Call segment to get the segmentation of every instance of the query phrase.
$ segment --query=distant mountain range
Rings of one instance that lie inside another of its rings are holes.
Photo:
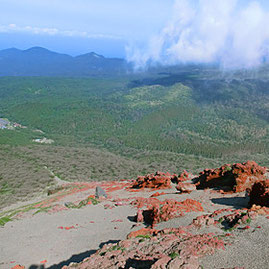
[[[127,63],[124,59],[116,58],[106,58],[93,52],[73,57],[69,55],[54,52],[41,47],[35,47],[25,50],[21,50],[14,48],[0,50],[0,76],[72,76],[76,77],[83,76],[116,75],[120,75],[125,73],[131,69],[131,65]]]

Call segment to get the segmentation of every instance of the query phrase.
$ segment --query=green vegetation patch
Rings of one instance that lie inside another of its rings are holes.
[[[169,257],[172,259],[174,259],[180,256],[179,253],[175,252],[173,252],[169,254]]]
[[[13,189],[11,189],[13,188],[9,186],[8,182],[4,182],[4,184],[3,182],[1,186],[0,184],[0,195],[9,195],[14,193]]]
[[[151,238],[151,235],[137,235],[136,238],[140,238],[149,239]]]
[[[1,217],[0,220],[0,226],[4,226],[7,222],[12,221],[12,219],[6,216],[7,217]]]
[[[91,204],[96,205],[99,203],[100,203],[97,199],[90,197],[88,197],[88,198],[79,202],[80,203],[76,205],[76,204],[70,202],[65,204],[66,207],[69,208],[75,209],[79,209],[85,206],[91,202]]]
[[[39,213],[40,213],[44,212],[42,213],[47,212],[53,207],[51,206],[47,206],[49,207],[40,207],[36,212],[35,211],[33,215],[35,215]]]

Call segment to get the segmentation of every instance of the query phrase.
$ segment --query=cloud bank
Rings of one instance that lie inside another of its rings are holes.
[[[94,38],[97,39],[114,39],[118,40],[122,39],[122,37],[114,35],[98,34],[92,34],[85,31],[67,30],[63,30],[55,28],[50,28],[42,27],[44,28],[39,27],[27,26],[19,26],[15,24],[10,24],[8,25],[0,25],[0,33],[25,33],[37,35],[61,36],[70,37]]]
[[[266,10],[261,1],[219,0],[176,0],[174,4],[173,13],[170,20],[161,31],[159,34],[151,37],[144,48],[139,48],[134,45],[130,45],[126,48],[127,58],[129,61],[134,62],[137,68],[141,68],[146,66],[150,63],[160,63],[166,65],[170,65],[180,63],[218,63],[224,68],[251,68],[257,66],[266,60],[269,55],[269,12]]]

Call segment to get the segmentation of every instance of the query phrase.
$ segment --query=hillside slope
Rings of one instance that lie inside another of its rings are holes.
[[[37,183],[25,185],[28,195],[43,188],[52,183],[48,171],[44,171],[44,165],[65,180],[79,181],[132,178],[139,174],[151,173],[159,169],[166,172],[178,173],[186,169],[196,174],[203,167],[210,168],[225,163],[242,162],[248,160],[254,160],[264,166],[269,166],[268,156],[269,150],[269,81],[262,73],[254,78],[248,74],[235,74],[233,78],[224,77],[215,70],[189,67],[177,70],[172,74],[142,74],[113,78],[84,78],[4,77],[0,78],[0,118],[6,118],[27,127],[26,129],[0,130],[0,143],[3,160],[0,181],[3,191],[0,199],[6,204],[11,203],[14,196],[18,197],[21,182],[26,180]],[[11,177],[4,163],[16,163],[16,159],[20,163],[15,177]],[[50,145],[38,145],[33,140],[41,140],[45,138],[55,142]]]

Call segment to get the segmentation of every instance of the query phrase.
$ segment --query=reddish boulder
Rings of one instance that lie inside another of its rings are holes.
[[[256,181],[265,179],[266,169],[263,167],[259,166],[256,162],[252,161],[248,161],[245,163],[238,163],[232,165],[228,164],[216,169],[207,169],[200,173],[198,180],[197,187],[201,189],[208,188],[220,188],[226,191],[240,192],[245,191],[250,188]]]
[[[133,183],[131,187],[133,189],[142,189],[146,188],[157,189],[166,189],[171,188],[171,179],[175,176],[168,173],[157,172],[154,174],[149,174],[145,176],[141,176],[136,179]]]
[[[185,183],[179,182],[177,186],[176,185],[176,189],[182,193],[191,193],[191,192],[196,190],[196,185],[189,183]]]
[[[200,202],[190,199],[186,199],[185,201],[179,202],[175,200],[169,199],[162,201],[157,200],[159,199],[149,198],[140,198],[136,204],[138,208],[145,206],[148,208],[142,211],[143,219],[141,216],[141,209],[139,209],[137,215],[137,221],[142,219],[147,223],[151,224],[153,226],[158,223],[163,221],[167,221],[170,219],[179,217],[183,216],[187,212],[192,212],[190,211],[200,212],[204,210]]]
[[[250,206],[255,204],[256,205],[262,206],[269,207],[269,180],[265,180],[261,181],[255,182],[251,189],[250,194],[249,193],[250,200],[249,202]]]

